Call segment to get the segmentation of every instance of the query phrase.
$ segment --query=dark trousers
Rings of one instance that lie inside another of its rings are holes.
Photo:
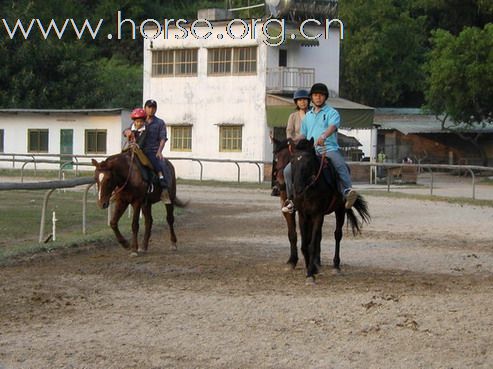
[[[154,152],[144,151],[144,152],[151,162],[153,167],[156,172],[162,172],[164,178],[168,184],[169,185],[170,174],[168,166],[166,165],[164,161],[159,160],[156,156],[156,152]]]

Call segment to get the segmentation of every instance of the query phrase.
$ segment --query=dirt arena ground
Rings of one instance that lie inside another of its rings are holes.
[[[316,286],[306,286],[302,262],[294,272],[285,267],[289,252],[285,226],[278,209],[278,200],[269,196],[268,191],[190,186],[180,186],[179,197],[192,201],[177,219],[178,251],[171,251],[163,220],[157,220],[149,255],[133,259],[114,243],[84,247],[32,258],[0,269],[0,368],[137,368],[451,368],[493,368],[493,208],[414,200],[367,197],[373,220],[357,238],[346,233],[341,248],[342,272],[336,275],[330,267],[333,254],[333,215],[326,218],[322,251],[323,269]]]

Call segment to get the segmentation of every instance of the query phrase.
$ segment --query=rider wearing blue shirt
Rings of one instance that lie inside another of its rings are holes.
[[[330,159],[339,176],[341,191],[346,201],[345,205],[346,209],[350,209],[354,204],[358,195],[356,191],[352,189],[352,183],[349,171],[344,159],[340,152],[337,137],[337,131],[340,125],[340,115],[336,110],[326,104],[329,93],[327,86],[325,84],[317,83],[312,86],[310,91],[313,107],[306,115],[302,122],[301,135],[299,138],[314,139],[316,150],[320,156],[324,155]],[[294,205],[291,199],[288,199],[282,209],[283,212],[294,212]],[[292,182],[292,178],[285,178],[286,181]]]

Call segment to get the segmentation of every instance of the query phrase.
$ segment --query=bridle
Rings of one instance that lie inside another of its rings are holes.
[[[315,177],[313,177],[312,181],[306,186],[305,187],[301,193],[301,195],[305,195],[307,190],[314,186],[315,184],[319,179],[323,169],[323,167],[325,160],[325,155],[326,150],[323,150],[322,154],[323,154],[320,158],[320,164],[317,173]]]

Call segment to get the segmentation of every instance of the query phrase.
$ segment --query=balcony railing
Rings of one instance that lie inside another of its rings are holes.
[[[291,93],[299,89],[310,89],[314,82],[315,78],[315,68],[284,67],[279,67],[275,68],[267,68],[267,93]]]

